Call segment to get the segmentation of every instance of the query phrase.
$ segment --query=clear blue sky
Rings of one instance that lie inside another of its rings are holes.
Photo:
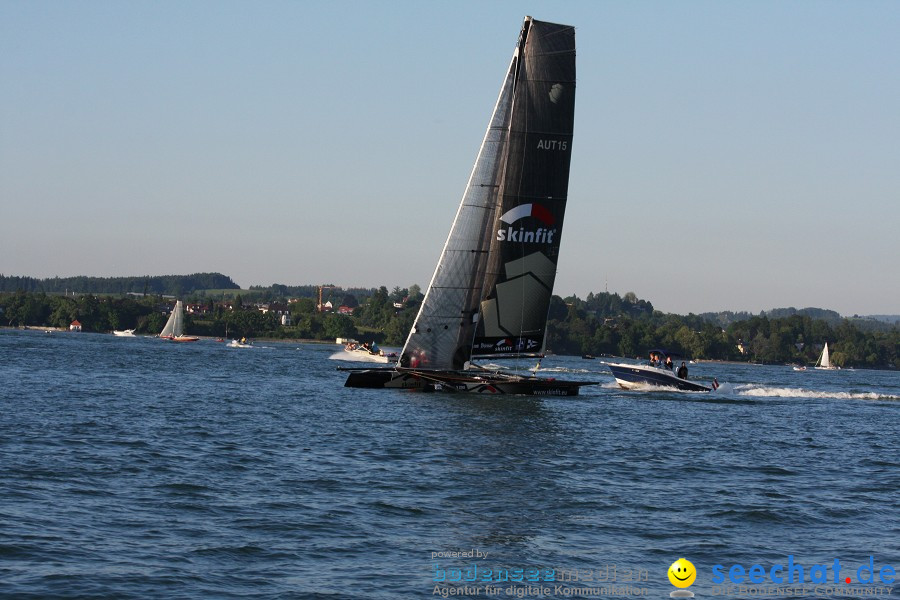
[[[900,313],[900,1],[638,2],[405,1],[379,2],[0,2],[0,274],[42,277],[81,275],[114,276],[220,271],[243,285],[335,283],[344,286],[427,286],[456,210],[525,14],[577,26],[578,88],[570,193],[555,294],[584,296],[590,291],[634,292],[665,312],[754,311],[784,306],[833,308],[844,314]]]

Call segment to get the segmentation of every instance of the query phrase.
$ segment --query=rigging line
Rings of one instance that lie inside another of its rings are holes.
[[[515,133],[522,133],[528,135],[553,136],[558,136],[564,138],[573,137],[573,132],[571,131],[566,132],[554,131],[548,131],[532,129],[523,129],[521,130],[516,130]]]
[[[546,51],[538,53],[534,53],[529,56],[535,57],[554,56],[558,56],[566,54],[574,54],[574,51],[570,50],[559,50],[555,51]],[[570,81],[574,82],[576,80],[572,79]]]
[[[551,43],[543,43],[535,44],[544,49],[541,52],[532,54],[532,56],[541,56],[568,53],[575,53],[574,40],[572,40],[572,44],[568,44],[568,40],[562,40],[566,46],[560,49],[552,50],[553,42],[551,38],[562,35],[571,35],[574,39],[575,26],[563,26],[557,29],[541,29],[539,33],[534,36],[538,42],[544,42],[549,39]]]
[[[567,196],[547,196],[525,195],[517,195],[505,194],[503,198],[516,198],[534,200],[567,200]]]
[[[468,290],[473,291],[479,289],[478,287],[466,286],[451,286],[447,285],[445,286],[433,285],[431,289],[455,290]]]

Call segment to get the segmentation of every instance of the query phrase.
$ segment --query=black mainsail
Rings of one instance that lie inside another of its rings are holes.
[[[550,299],[555,278],[566,204],[573,134],[575,98],[575,50],[574,27],[526,20],[520,43],[520,57],[514,88],[512,114],[501,188],[492,235],[480,312],[481,316],[473,346],[474,356],[519,355],[537,355],[543,352]]]
[[[568,395],[577,393],[580,382],[561,382],[499,373],[468,375],[463,370],[471,358],[479,356],[536,356],[543,352],[549,304],[556,272],[567,195],[573,131],[575,92],[575,28],[526,18],[476,161],[440,258],[395,370],[352,371],[346,385],[354,387],[414,387],[435,386],[454,390]]]

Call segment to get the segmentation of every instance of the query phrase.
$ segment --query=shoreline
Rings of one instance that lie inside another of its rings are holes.
[[[74,331],[67,328],[47,326],[18,326],[0,325],[0,330],[34,331],[47,332],[74,333],[93,335],[113,335],[112,331],[105,332],[85,331]],[[252,337],[251,339],[255,341],[276,342],[321,344],[328,345],[337,345],[335,341],[300,338],[283,338],[261,337]],[[239,338],[208,336],[201,335],[197,337],[201,340],[216,342],[218,340],[228,341]],[[146,333],[136,333],[133,337],[144,337],[151,338],[158,337],[158,335]]]
[[[86,332],[72,331],[66,328],[47,326],[18,326],[0,325],[0,330],[37,331],[48,333],[58,332],[63,333],[105,335],[113,335],[112,332]],[[297,343],[339,346],[335,341],[300,338],[250,337],[250,341],[273,343]],[[693,364],[711,364],[761,366],[771,366],[790,367],[797,366],[797,363],[756,363],[748,361],[740,361],[720,359],[692,359]],[[867,370],[896,372],[897,369],[886,366],[857,366],[844,368],[848,370]],[[215,342],[221,339],[223,344],[238,338],[229,338],[209,336],[197,336],[202,340]],[[593,358],[603,359],[626,360],[640,360],[623,357],[598,355]],[[156,335],[146,334],[136,334],[135,337],[157,337]],[[546,357],[552,357],[555,353],[547,352]],[[576,357],[579,355],[570,355]]]

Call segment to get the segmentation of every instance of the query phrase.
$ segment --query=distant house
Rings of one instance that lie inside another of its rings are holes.
[[[256,305],[259,311],[264,314],[273,313],[280,321],[282,325],[290,325],[291,321],[291,313],[288,305],[280,303],[271,303],[269,304],[260,304]]]
[[[340,307],[339,305],[337,312],[342,315],[352,315],[354,309],[350,307],[345,305],[341,305]]]
[[[199,315],[204,315],[208,314],[208,312],[205,305],[201,304],[189,304],[184,307],[188,313]]]
[[[282,316],[286,314],[290,314],[290,309],[288,305],[281,303],[271,303],[269,306],[269,310],[273,312],[278,316]]]
[[[82,330],[82,324],[76,319],[70,323],[69,330],[72,331],[81,332]]]

